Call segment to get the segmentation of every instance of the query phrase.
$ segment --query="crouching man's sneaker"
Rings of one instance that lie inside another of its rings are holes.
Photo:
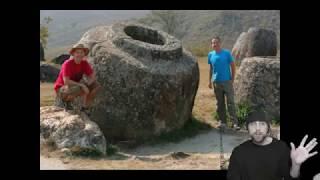
[[[85,107],[82,107],[80,111],[83,112],[88,116],[90,116],[90,113],[89,108]]]
[[[73,110],[73,108],[71,104],[71,102],[63,102],[64,108],[66,110]]]

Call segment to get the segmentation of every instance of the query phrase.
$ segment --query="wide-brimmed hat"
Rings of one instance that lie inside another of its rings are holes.
[[[72,49],[68,52],[72,55],[76,49],[81,49],[85,52],[85,56],[87,56],[89,53],[89,49],[87,47],[86,48],[84,44],[76,44],[71,48]]]

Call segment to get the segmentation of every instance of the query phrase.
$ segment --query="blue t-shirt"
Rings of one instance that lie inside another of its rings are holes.
[[[208,64],[213,68],[211,80],[213,82],[219,82],[231,80],[231,76],[230,67],[231,62],[234,62],[234,59],[231,54],[230,51],[223,49],[221,49],[219,53],[215,52],[214,50],[208,53]]]

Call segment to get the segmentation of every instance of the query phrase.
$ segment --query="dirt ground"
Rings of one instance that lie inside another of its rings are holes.
[[[115,155],[96,159],[79,157],[75,158],[62,156],[57,153],[52,153],[48,152],[40,154],[40,169],[170,169],[172,170],[179,169],[183,170],[188,169],[192,170],[197,169],[216,170],[220,170],[220,136],[219,132],[216,128],[218,121],[214,120],[212,115],[216,108],[216,103],[213,90],[208,88],[208,66],[206,58],[199,58],[198,60],[200,72],[200,82],[193,109],[193,116],[200,120],[212,125],[213,129],[176,143],[169,143],[154,145],[145,145],[132,149],[120,149],[119,153]],[[249,138],[245,130],[241,130],[241,132],[227,131],[222,135],[223,141],[224,158],[228,160],[233,148]],[[51,105],[54,98],[53,83],[44,83],[40,85],[40,105]],[[174,152],[182,152],[187,154],[187,157],[183,157],[181,158],[174,156]],[[280,132],[279,127],[273,127],[278,135]]]
[[[119,154],[108,157],[98,159],[90,158],[74,158],[62,157],[56,154],[51,153],[48,159],[45,154],[41,155],[40,164],[40,169],[173,169],[171,170],[178,169],[182,170],[185,169],[207,169],[216,170],[220,169],[220,148],[219,133],[217,129],[213,129],[208,132],[200,134],[196,136],[177,143],[170,143],[155,145],[142,146],[132,149],[121,150]],[[226,132],[223,136],[223,142],[224,158],[228,159],[234,147],[249,138],[245,133],[237,133],[236,135],[232,132]],[[180,158],[173,155],[176,152],[184,152],[188,157],[184,157]]]

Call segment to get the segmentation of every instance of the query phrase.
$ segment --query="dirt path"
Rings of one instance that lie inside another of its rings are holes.
[[[145,145],[129,150],[122,150],[116,155],[97,159],[87,158],[60,158],[56,155],[51,155],[51,158],[47,158],[42,155],[40,158],[40,169],[51,169],[49,170],[60,169],[62,170],[67,169],[115,169],[152,169],[185,170],[220,170],[220,153],[219,138],[220,138],[218,130],[213,129],[205,133],[199,134],[197,136],[175,143],[167,143],[155,145]],[[224,158],[228,160],[234,147],[247,140],[249,137],[246,132],[242,132],[226,131],[223,135],[223,140]],[[181,152],[186,153],[186,157],[178,158],[174,156],[174,152]],[[277,130],[278,133],[281,133]]]
[[[158,144],[160,145],[148,146],[142,146],[127,152],[128,153],[134,155],[145,155],[149,156],[154,155],[163,155],[168,154],[172,152],[198,153],[207,154],[215,154],[220,152],[219,146],[220,142],[219,138],[220,138],[218,130],[214,129],[208,132],[200,134],[192,138],[186,139],[178,143],[169,143],[164,145]],[[248,136],[244,133],[237,133],[237,134],[229,132],[223,133],[223,146],[225,153],[231,153],[233,148],[237,145],[244,141],[248,139]]]
[[[219,154],[220,150],[219,145],[220,144],[218,130],[214,129],[208,132],[200,134],[192,138],[186,139],[177,143],[169,143],[156,145],[142,146],[129,150],[124,150],[120,152],[120,155],[99,159],[79,158],[61,160],[54,158],[48,158],[40,157],[40,169],[216,169],[220,169],[219,158]],[[225,154],[225,158],[228,159],[234,147],[248,139],[248,136],[244,133],[240,133],[226,132],[223,136],[223,146]],[[183,152],[190,156],[182,158],[177,158],[172,155],[175,152]],[[68,163],[64,165],[63,161]]]
[[[41,155],[40,156],[40,170],[63,170],[67,169],[64,164],[60,159],[56,158],[48,158]]]

